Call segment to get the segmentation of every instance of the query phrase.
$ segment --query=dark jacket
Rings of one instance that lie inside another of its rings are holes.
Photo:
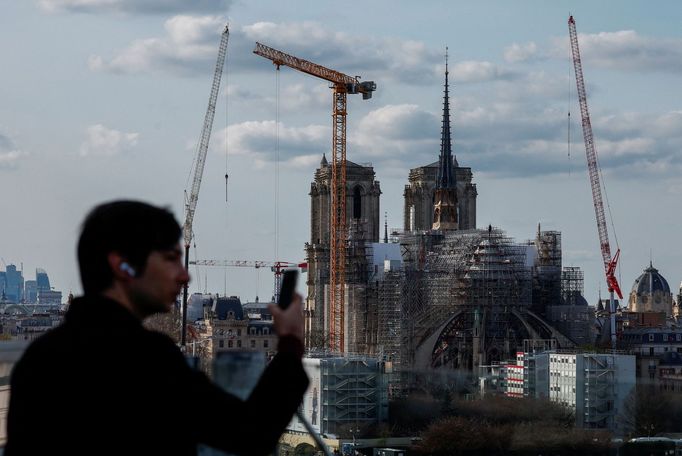
[[[100,454],[195,455],[198,442],[239,454],[263,454],[271,451],[300,403],[308,383],[300,358],[302,347],[301,342],[289,336],[280,340],[279,352],[269,364],[249,399],[243,401],[223,391],[204,375],[191,369],[179,349],[167,336],[145,329],[139,320],[115,301],[99,297],[74,299],[62,325],[34,341],[12,372],[5,456],[46,454],[63,455]]]

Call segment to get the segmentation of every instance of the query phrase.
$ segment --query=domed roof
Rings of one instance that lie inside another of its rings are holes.
[[[649,267],[645,269],[643,274],[638,277],[635,281],[632,288],[632,292],[636,293],[637,295],[650,294],[657,291],[661,291],[665,293],[670,293],[670,288],[666,280],[650,263]]]

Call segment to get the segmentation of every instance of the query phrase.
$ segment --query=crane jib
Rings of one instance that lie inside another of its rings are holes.
[[[599,176],[598,162],[587,102],[587,98],[578,42],[578,38],[574,19],[571,15],[568,21],[571,49],[573,60],[578,97],[580,107],[587,163],[598,231],[601,252],[604,265],[607,284],[610,291],[615,291],[622,300],[621,291],[615,276],[615,271],[620,251],[619,249],[612,259],[601,189],[601,184]]]

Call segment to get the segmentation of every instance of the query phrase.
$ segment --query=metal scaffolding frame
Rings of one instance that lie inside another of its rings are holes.
[[[584,272],[578,267],[564,267],[562,272],[561,281],[561,293],[564,304],[574,306],[580,303],[580,299],[583,295],[584,291]]]
[[[613,428],[614,412],[614,407],[616,396],[615,390],[616,382],[615,376],[614,357],[594,354],[583,354],[585,379],[584,384],[584,427],[596,429],[609,429]]]
[[[472,230],[443,233],[435,231],[402,233],[393,237],[400,243],[404,268],[398,272],[387,272],[377,285],[378,348],[386,358],[389,354],[398,366],[409,367],[417,346],[448,320],[453,322],[442,331],[446,336],[439,339],[434,355],[444,364],[454,363],[453,353],[458,353],[457,365],[462,368],[472,354],[473,327],[477,318],[484,329],[486,345],[500,349],[499,357],[503,356],[502,351],[516,350],[508,344],[510,339],[521,345],[520,334],[513,334],[513,312],[521,312],[530,307],[532,298],[531,268],[526,264],[528,246],[515,243],[502,230],[491,227],[487,230]]]
[[[382,421],[386,419],[384,406],[388,404],[384,394],[385,386],[385,381],[382,362],[362,356],[348,356],[341,358],[321,358],[320,369],[322,396],[321,433],[337,434],[344,431],[343,426],[356,429],[360,425]]]

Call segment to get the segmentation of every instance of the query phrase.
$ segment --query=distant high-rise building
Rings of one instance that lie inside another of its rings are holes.
[[[5,295],[6,283],[6,272],[4,271],[0,271],[0,300]]]
[[[37,290],[50,290],[51,288],[49,278],[45,270],[40,268],[36,268],[36,274]]]
[[[24,286],[24,299],[26,303],[31,304],[35,304],[37,301],[37,292],[38,294],[37,282],[34,280],[26,280]]]
[[[18,303],[23,300],[24,281],[22,271],[16,269],[16,265],[11,264],[6,266],[6,276],[5,280],[6,282],[5,295],[7,300],[13,302]]]
[[[61,305],[62,297],[62,291],[46,290],[38,290],[37,295],[37,303],[41,305],[48,305],[57,306]]]

